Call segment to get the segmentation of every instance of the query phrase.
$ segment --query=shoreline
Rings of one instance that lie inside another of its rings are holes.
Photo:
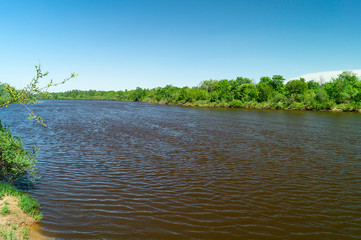
[[[214,102],[210,103],[198,102],[175,103],[163,101],[156,102],[152,100],[147,100],[147,99],[140,101],[125,100],[109,99],[83,99],[63,98],[60,99],[38,99],[41,100],[51,100],[58,101],[56,100],[75,101],[106,101],[129,102],[138,102],[156,104],[162,105],[177,106],[199,108],[208,108],[231,109],[242,109],[265,110],[275,110],[294,111],[317,112],[346,112],[361,113],[361,107],[356,109],[346,104],[340,104],[333,107],[329,109],[316,109],[304,107],[297,108],[287,107],[272,106],[272,104],[268,102],[264,103],[252,102],[246,102],[241,106],[231,106],[229,102],[222,102],[218,104]]]
[[[40,227],[40,223],[35,219],[26,214],[18,205],[19,201],[19,197],[12,196],[8,195],[4,195],[0,200],[0,208],[6,205],[9,209],[9,214],[0,214],[0,239],[2,240],[11,237],[10,239],[17,239],[22,240],[20,239],[39,240],[54,240],[53,238],[49,238],[45,236],[41,233]]]
[[[163,87],[156,87],[151,89],[138,87],[132,90],[107,91],[87,90],[78,90],[76,89],[63,92],[52,93],[47,95],[41,94],[34,96],[40,99],[44,99],[103,100],[134,101],[156,103],[172,105],[203,107],[240,108],[296,110],[331,111],[336,112],[340,111],[347,112],[361,112],[361,79],[350,72],[345,71],[340,74],[329,82],[321,83],[313,80],[307,81],[304,78],[287,81],[280,75],[274,75],[270,77],[265,76],[260,78],[260,81],[256,83],[249,78],[239,77],[235,79],[209,80],[205,80],[193,87],[178,87],[170,85]]]
[[[40,227],[41,224],[40,223],[36,223],[30,226],[29,227],[29,236],[30,240],[55,240],[55,238],[51,238],[44,235],[41,230]]]
[[[240,109],[261,110],[274,110],[295,111],[316,112],[350,112],[361,113],[361,108],[359,109],[355,109],[351,110],[351,111],[340,108],[335,107],[331,109],[319,109],[321,110],[302,108],[292,108],[288,107],[284,108],[271,107],[263,106],[257,106],[255,107],[251,106],[231,107],[228,102],[226,106],[220,106],[216,104],[202,104],[198,105],[193,102],[189,102],[181,104],[175,103],[168,103],[145,101],[138,101],[141,102],[155,104],[174,106],[190,107],[199,108],[209,108],[230,109]],[[135,101],[129,101],[132,102],[137,102]],[[92,101],[91,98],[90,101]]]
[[[0,239],[35,239],[46,240],[50,239],[42,235],[39,226],[40,220],[42,219],[42,215],[39,211],[40,206],[35,199],[28,194],[22,192],[18,189],[11,185],[2,183],[0,185]]]

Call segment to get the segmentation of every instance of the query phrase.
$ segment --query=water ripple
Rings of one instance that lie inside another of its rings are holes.
[[[14,133],[22,137],[27,147],[37,142],[41,149],[39,157],[39,170],[42,178],[31,193],[40,200],[45,218],[41,226],[44,234],[57,239],[93,239],[97,238],[116,239],[361,239],[361,147],[361,115],[349,113],[328,113],[186,108],[126,102],[68,101],[46,101],[41,105],[35,105],[34,110],[50,125],[46,130],[25,120],[26,116],[19,106],[13,105],[0,113],[0,117],[9,123]]]

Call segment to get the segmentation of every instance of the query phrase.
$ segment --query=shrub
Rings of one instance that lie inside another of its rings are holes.
[[[243,107],[243,105],[242,101],[238,100],[233,100],[229,103],[229,107],[234,108],[239,108]]]
[[[27,151],[23,148],[23,144],[19,137],[15,137],[11,134],[9,129],[6,125],[4,126],[0,119],[0,182],[5,182],[12,183],[21,182],[25,183],[34,182],[37,177],[36,172],[36,161],[35,156],[37,149],[34,147],[32,151]]]

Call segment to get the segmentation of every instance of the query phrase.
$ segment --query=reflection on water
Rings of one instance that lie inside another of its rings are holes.
[[[33,106],[34,110],[45,119],[49,127],[45,129],[26,119],[26,112],[18,104],[0,111],[0,117],[9,123],[13,132],[21,136],[28,147],[37,142],[41,150],[39,158],[39,171],[42,178],[32,192],[42,205],[44,218],[41,228],[45,235],[59,239],[91,239],[103,237],[109,240],[114,239],[361,239],[361,113],[299,112],[188,108],[127,102],[75,101],[46,101],[42,104]]]

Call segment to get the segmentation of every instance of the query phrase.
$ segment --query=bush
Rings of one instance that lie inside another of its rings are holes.
[[[36,162],[35,155],[38,148],[35,148],[31,151],[27,151],[23,148],[23,144],[19,137],[14,137],[10,132],[9,128],[0,121],[0,182],[15,183],[29,183],[34,182],[37,177],[36,172]]]
[[[276,92],[272,98],[270,100],[271,104],[277,106],[281,105],[278,103],[283,103],[287,101],[287,98],[281,93]]]
[[[336,103],[332,100],[325,102],[320,105],[322,106],[321,109],[324,110],[332,110],[332,107],[333,109],[336,105]]]
[[[239,108],[243,107],[243,105],[242,101],[238,100],[233,100],[229,103],[229,107],[234,108]]]

